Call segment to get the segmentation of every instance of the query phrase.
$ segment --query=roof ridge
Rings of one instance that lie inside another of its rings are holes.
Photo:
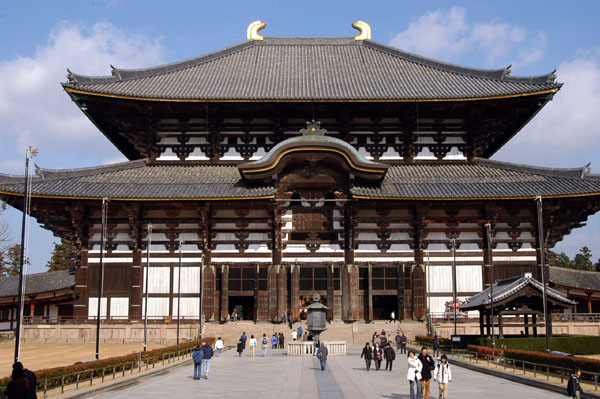
[[[128,161],[104,165],[80,168],[66,169],[45,169],[35,165],[37,175],[43,180],[50,180],[66,178],[88,176],[88,175],[131,169],[143,167],[147,164],[147,159],[140,159],[138,160]]]
[[[473,163],[479,165],[524,172],[551,176],[568,178],[580,180],[596,180],[596,176],[600,179],[600,175],[592,175],[586,174],[586,166],[575,168],[556,168],[528,165],[476,157],[473,159]]]
[[[570,268],[557,266],[549,266],[550,269],[555,269],[563,271],[578,273],[587,274],[591,274],[600,277],[600,272],[595,271],[591,270],[583,270]]]
[[[67,73],[68,82],[63,82],[63,86],[71,84],[86,84],[107,83],[111,82],[136,79],[166,73],[182,70],[232,54],[236,52],[244,50],[256,44],[255,40],[246,40],[214,51],[190,58],[160,65],[144,68],[130,69],[116,68],[110,64],[112,76],[91,76],[76,74],[67,69]]]
[[[549,73],[535,76],[510,76],[512,64],[506,67],[498,69],[486,69],[466,66],[443,61],[421,55],[404,50],[372,40],[364,40],[365,46],[385,52],[391,55],[397,56],[416,63],[453,73],[458,73],[464,75],[496,80],[521,82],[535,84],[549,84],[554,83],[561,86],[562,84],[555,82],[556,76],[556,69]]]

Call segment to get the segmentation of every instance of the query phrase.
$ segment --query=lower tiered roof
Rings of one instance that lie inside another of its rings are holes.
[[[390,166],[381,184],[364,183],[350,189],[354,198],[372,198],[418,200],[487,199],[512,199],[533,198],[539,195],[546,197],[600,196],[600,175],[590,175],[587,168],[571,169],[558,169],[540,168],[475,158],[472,162],[440,164],[415,163]],[[70,170],[51,170],[38,168],[32,183],[32,196],[43,198],[99,199],[109,197],[115,200],[205,200],[273,198],[276,192],[275,186],[244,183],[236,165],[218,165],[150,162],[146,160],[137,160],[112,165]],[[22,176],[0,175],[0,194],[22,196],[24,180]]]

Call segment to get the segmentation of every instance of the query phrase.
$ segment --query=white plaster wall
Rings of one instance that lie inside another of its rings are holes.
[[[189,318],[187,319],[193,318],[198,319],[199,315],[199,297],[188,297],[184,298],[181,298],[180,317],[183,318]],[[176,296],[173,300],[173,315],[175,319],[177,316],[177,309],[178,299]]]
[[[91,318],[96,319],[97,315],[98,299],[97,297],[89,297],[88,302],[88,317]],[[100,318],[106,318],[107,312],[107,298],[102,296],[100,306]]]
[[[111,319],[118,318],[127,318],[129,315],[129,297],[112,297],[110,301],[110,313]]]
[[[149,267],[148,293],[169,293],[170,287],[170,267]],[[146,287],[146,268],[144,268],[144,272],[143,287]]]
[[[199,293],[200,281],[199,283],[200,275],[200,267],[181,267],[181,293]],[[173,287],[174,293],[178,293],[179,271],[179,266],[174,269],[173,279],[174,277]]]
[[[148,318],[161,318],[169,315],[169,298],[154,298],[150,297],[152,298],[148,298]],[[145,298],[143,298],[142,303],[142,317],[145,317]]]

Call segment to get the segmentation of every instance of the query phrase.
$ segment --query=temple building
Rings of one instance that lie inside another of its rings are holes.
[[[106,317],[138,319],[144,315],[146,275],[148,279],[148,317],[160,320],[179,316],[198,320],[201,305],[206,321],[223,321],[236,308],[245,320],[278,321],[284,311],[297,317],[316,291],[328,307],[329,319],[350,321],[387,318],[392,310],[403,319],[422,319],[430,302],[431,312],[441,312],[452,296],[455,263],[457,295],[462,299],[484,290],[490,283],[489,260],[491,256],[495,280],[528,274],[541,281],[535,197],[542,196],[545,246],[549,248],[600,209],[600,176],[589,174],[589,168],[552,169],[495,161],[488,159],[525,126],[561,88],[553,73],[532,77],[512,77],[510,69],[484,70],[445,63],[416,55],[371,40],[369,25],[357,22],[358,36],[327,38],[264,37],[258,33],[264,24],[252,25],[246,41],[195,58],[147,69],[127,70],[112,67],[111,76],[91,77],[69,72],[63,88],[80,110],[127,158],[128,162],[80,169],[55,170],[38,167],[32,182],[32,216],[57,236],[76,247],[80,257],[73,294],[75,318],[95,317],[97,311],[103,198],[111,199],[107,206],[102,305]],[[19,210],[23,208],[24,177],[0,175],[0,198]],[[487,250],[486,223],[492,226],[491,254]]]

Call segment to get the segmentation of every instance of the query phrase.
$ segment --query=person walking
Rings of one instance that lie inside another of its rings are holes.
[[[325,344],[326,343],[321,343],[319,349],[317,353],[317,357],[320,361],[320,366],[322,371],[324,371],[326,366],[327,358],[328,354],[328,350]]]
[[[397,331],[396,335],[394,341],[395,339],[396,346],[396,350],[399,351],[401,350],[401,340],[400,331]]]
[[[361,358],[364,358],[367,371],[370,371],[370,369],[372,358],[372,350],[371,346],[369,342],[366,342],[361,354]]]
[[[257,341],[254,336],[255,335],[251,335],[251,337],[249,341],[250,352],[250,356],[253,357],[255,356],[255,352],[257,345]]]
[[[24,374],[24,368],[21,362],[15,362],[12,367],[11,379],[8,384],[6,388],[5,394],[7,398],[12,399],[25,399],[26,397],[29,386],[29,383],[27,379]]]
[[[220,336],[218,338],[215,344],[216,353],[216,357],[219,357],[224,347],[224,343]]]
[[[298,337],[298,332],[295,330],[294,329],[291,333],[291,337],[293,341],[297,341]]]
[[[452,375],[450,365],[448,362],[447,355],[443,354],[440,360],[437,364],[434,374],[434,381],[438,381],[439,395],[439,399],[446,399],[448,392],[448,385],[452,380]]]
[[[282,311],[281,317],[281,321],[284,323],[288,322],[287,321],[287,315],[286,311]]]
[[[272,349],[277,349],[278,340],[277,336],[277,332],[276,334],[275,332],[271,338],[271,341]]]
[[[435,363],[432,357],[427,353],[427,348],[422,346],[421,353],[418,357],[422,364],[421,377],[421,391],[422,399],[429,399],[430,395],[430,384],[432,376],[432,372],[435,368]]]
[[[576,368],[570,378],[567,385],[567,391],[570,398],[575,399],[580,399],[583,393],[583,391],[580,384],[579,379],[582,373],[581,368]]]
[[[204,353],[200,346],[201,345],[197,345],[195,349],[192,351],[192,355],[194,367],[194,380],[199,380],[201,376],[202,368],[202,363],[204,355]]]
[[[383,351],[384,353],[384,357],[386,361],[386,366],[385,370],[387,371],[389,365],[389,371],[391,372],[392,371],[393,361],[394,361],[396,356],[395,352],[390,343],[387,343]]]
[[[421,362],[418,357],[416,357],[414,351],[409,351],[407,360],[408,364],[407,379],[409,380],[410,388],[410,399],[421,399],[421,386],[420,382],[421,378],[421,371],[423,367]]]
[[[210,371],[210,366],[211,358],[213,357],[214,353],[213,349],[208,343],[204,342],[203,343],[202,349],[203,353],[203,360],[202,360],[204,371],[204,378],[207,379]]]
[[[390,315],[390,318],[389,323],[394,323],[396,322],[395,311],[392,311]]]
[[[23,373],[28,382],[28,388],[26,392],[25,398],[28,399],[37,399],[37,378],[34,372],[26,368],[24,368]]]
[[[288,324],[290,329],[294,328],[293,327],[293,317],[291,313],[292,312],[288,313]]]
[[[240,339],[237,344],[237,348],[238,356],[241,357],[244,350],[244,346],[242,341]]]
[[[383,330],[380,336],[380,344],[381,348],[385,348],[388,342],[387,336],[386,335],[384,331]]]
[[[315,338],[314,341],[314,347],[313,356],[317,356],[318,351],[320,346],[320,340],[319,338]]]
[[[247,339],[247,337],[245,331],[242,334],[240,339],[241,339],[245,350]]]
[[[439,348],[440,350],[440,343],[438,338],[436,334],[432,342],[433,352],[433,358],[438,358],[440,355]]]
[[[265,333],[263,335],[261,343],[262,355],[264,357],[266,357],[267,353],[268,345],[268,340]]]
[[[297,330],[298,336],[301,338],[303,334],[303,329],[301,325],[300,325]]]
[[[401,346],[401,353],[405,354],[406,353],[407,339],[407,338],[403,332],[400,338]]]
[[[282,349],[284,349],[284,344],[285,338],[283,332],[280,332],[279,334],[278,341],[279,347]]]
[[[380,370],[382,359],[383,353],[379,343],[376,343],[374,348],[373,349],[373,357],[375,364],[375,366],[376,370]]]

